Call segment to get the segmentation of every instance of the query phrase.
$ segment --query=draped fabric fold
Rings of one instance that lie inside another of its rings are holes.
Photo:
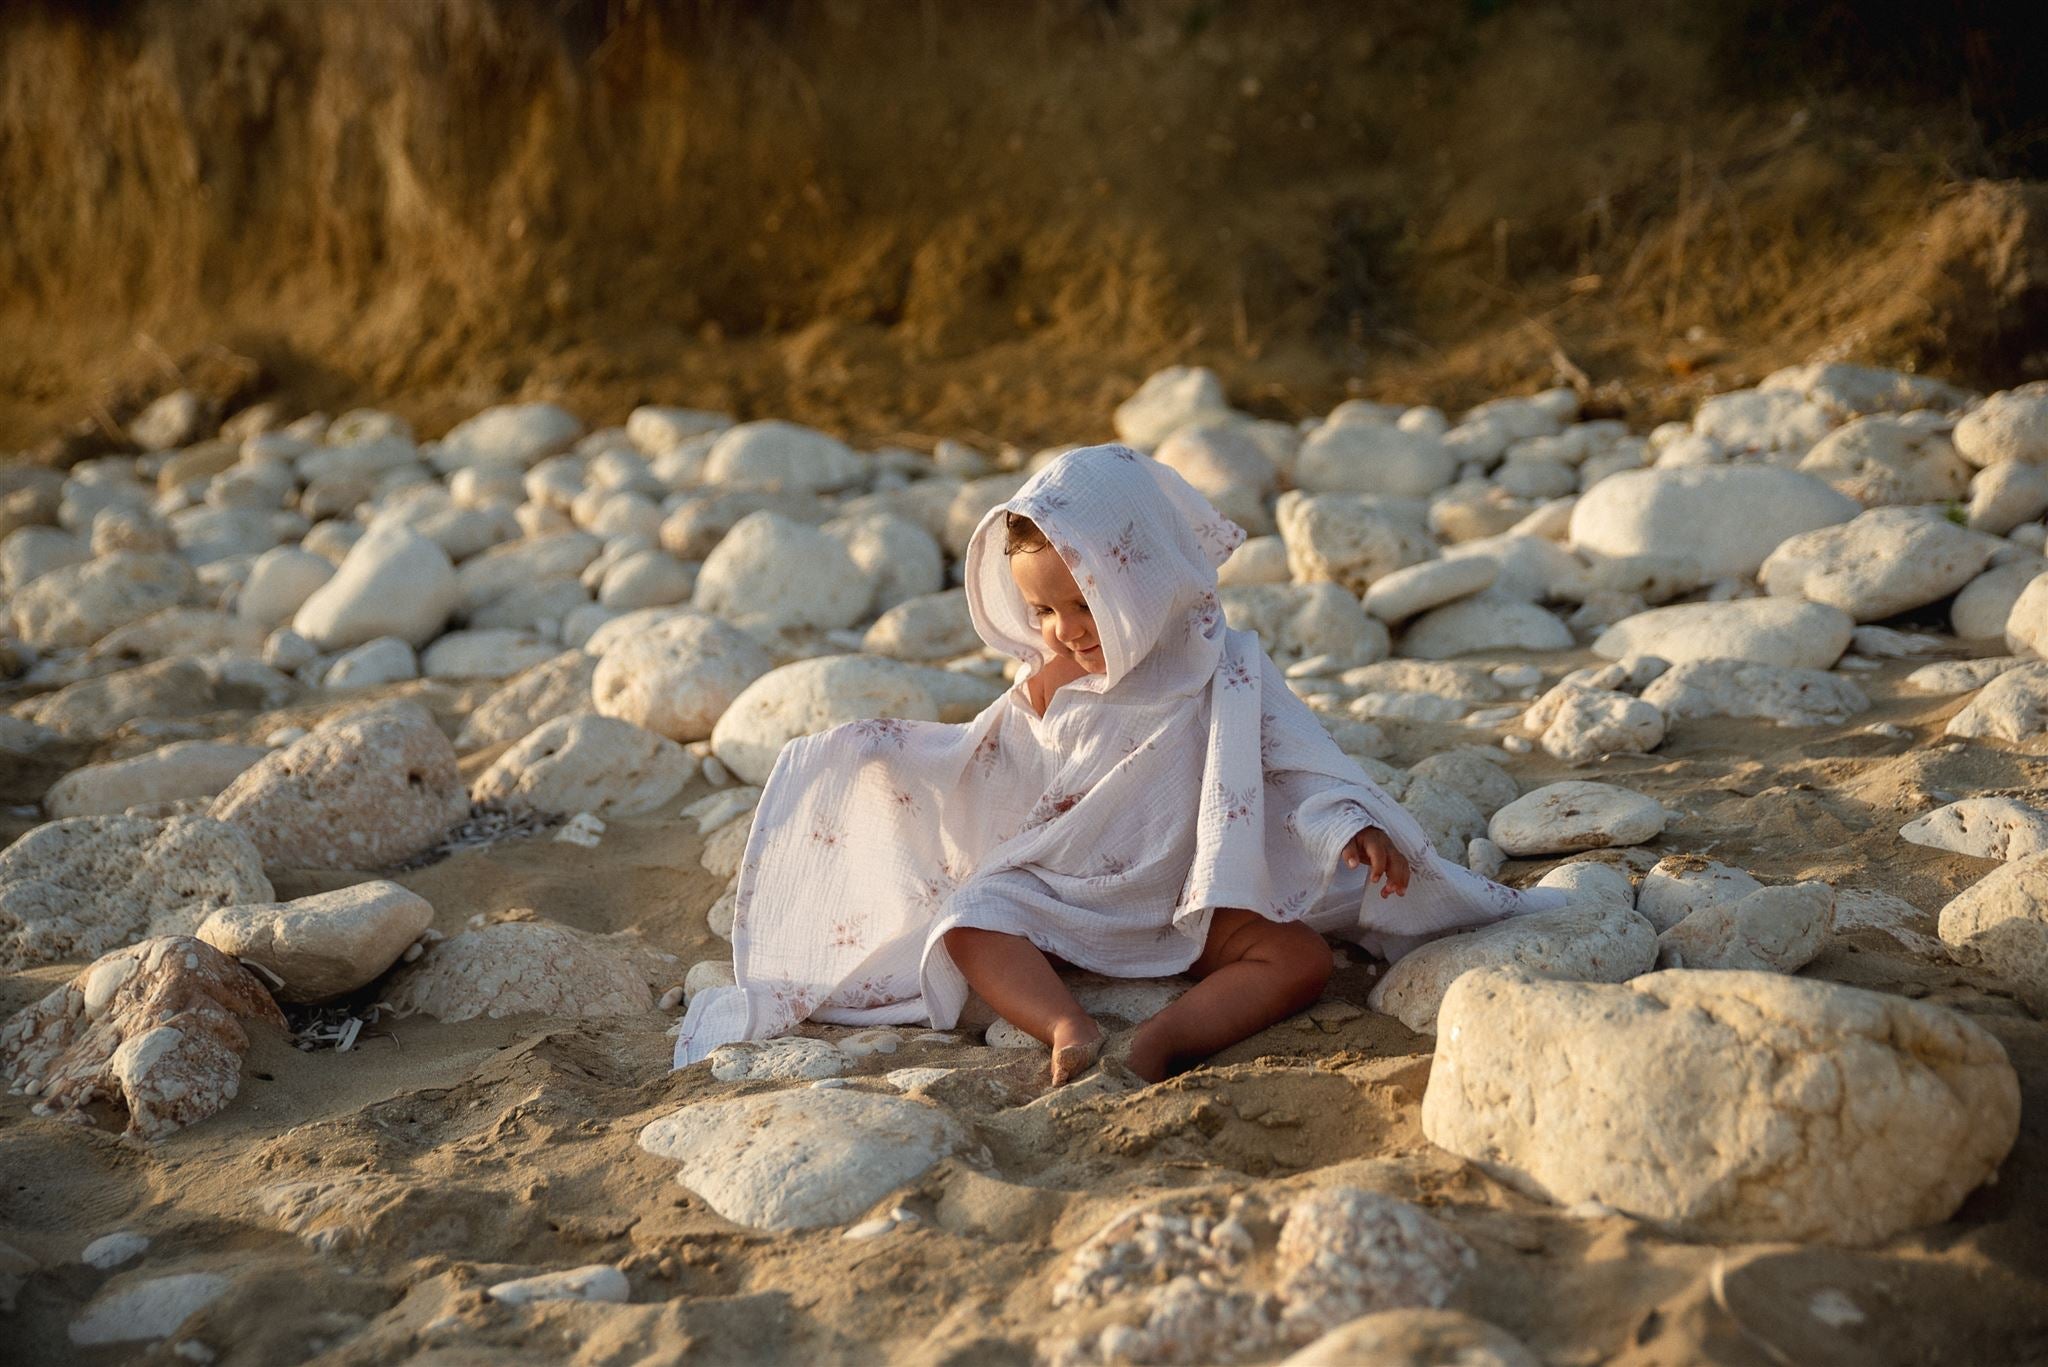
[[[780,1035],[804,1019],[859,1025],[956,1022],[969,991],[940,938],[956,925],[1016,933],[1074,965],[1121,977],[1181,973],[1199,956],[1214,909],[1239,906],[1392,951],[1442,932],[1561,904],[1562,893],[1506,889],[1438,857],[1418,823],[1335,745],[1248,633],[1227,628],[1217,599],[1215,570],[1244,537],[1172,470],[1123,446],[1076,449],[1050,463],[978,526],[965,559],[968,602],[982,639],[1023,663],[1016,686],[968,724],[950,725],[883,719],[860,721],[788,743],[764,788],[738,878],[733,931],[736,986],[697,994],[679,1030],[675,1066],[689,1065],[723,1043]],[[1029,703],[1025,683],[1048,659],[1003,555],[1004,515],[1014,510],[1042,529],[1060,556],[1087,598],[1104,654],[1105,671],[1061,686],[1041,717]],[[1368,825],[1382,828],[1412,866],[1407,894],[1384,899],[1340,859],[1346,842]]]

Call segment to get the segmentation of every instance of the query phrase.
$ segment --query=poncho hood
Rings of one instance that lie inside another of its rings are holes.
[[[1067,686],[1107,694],[1127,682],[1153,696],[1186,694],[1208,685],[1222,649],[1222,616],[1217,597],[1217,569],[1246,537],[1243,528],[1223,517],[1174,470],[1124,445],[1111,444],[1069,450],[1040,469],[1011,499],[991,510],[977,527],[965,557],[965,587],[974,624],[985,643],[1022,661],[1032,673],[1048,661],[1044,644],[1011,574],[1004,550],[1006,513],[1027,516],[1042,530],[1086,597],[1103,647],[1105,671]]]

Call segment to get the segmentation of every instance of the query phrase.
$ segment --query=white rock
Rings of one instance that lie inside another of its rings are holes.
[[[794,1036],[732,1044],[714,1049],[708,1057],[714,1079],[723,1082],[750,1081],[806,1081],[839,1076],[851,1066],[853,1060],[827,1041]]]
[[[1972,797],[1944,805],[1904,825],[1898,834],[1910,843],[1986,859],[2010,861],[2048,852],[2048,813],[2008,797]]]
[[[421,653],[419,661],[421,674],[430,678],[499,680],[509,678],[554,658],[559,652],[558,645],[534,632],[507,628],[489,628],[451,632],[441,636]]]
[[[147,1237],[132,1231],[117,1231],[93,1240],[81,1252],[80,1261],[99,1270],[110,1270],[141,1256],[149,1248],[150,1241]]]
[[[1611,660],[1651,655],[1675,664],[1696,660],[1731,659],[1790,668],[1827,669],[1840,657],[1852,638],[1854,621],[1845,611],[1825,605],[1785,599],[1745,599],[1735,601],[1676,604],[1633,615],[1604,630],[1591,646],[1595,653]]]
[[[1695,855],[1676,855],[1661,859],[1645,876],[1636,898],[1636,908],[1661,933],[1669,930],[1696,912],[1709,907],[1732,904],[1763,888],[1761,883],[1745,871]]]
[[[1410,1308],[1380,1311],[1351,1320],[1281,1361],[1280,1367],[1428,1367],[1540,1367],[1540,1359],[1505,1331],[1462,1312],[1442,1309]]]
[[[1664,741],[1666,725],[1664,714],[1653,703],[1615,691],[1572,687],[1556,702],[1539,740],[1546,752],[1574,768],[1610,754],[1648,753]]]
[[[1238,423],[1208,422],[1182,427],[1159,444],[1155,457],[1184,477],[1225,516],[1253,534],[1269,534],[1273,524],[1266,505],[1276,490],[1278,473],[1273,460],[1245,427]]]
[[[863,636],[862,652],[905,661],[926,661],[952,658],[977,649],[983,644],[975,629],[964,590],[956,588],[910,598],[885,610]]]
[[[1384,622],[1396,624],[1425,611],[1475,595],[1493,584],[1500,572],[1499,563],[1482,555],[1428,561],[1400,569],[1376,579],[1364,594],[1363,604],[1367,611]]]
[[[1150,375],[1135,394],[1118,406],[1113,415],[1113,427],[1119,439],[1146,450],[1156,448],[1178,429],[1193,423],[1223,421],[1233,416],[1219,379],[1207,368],[1175,366]]]
[[[1803,453],[1826,435],[1832,423],[1827,411],[1790,390],[1741,390],[1714,396],[1702,402],[1694,416],[1694,429],[1715,438],[1732,451]]]
[[[1282,494],[1275,504],[1276,521],[1286,546],[1293,577],[1298,582],[1332,581],[1358,596],[1380,577],[1430,558],[1435,548],[1419,523],[1401,516],[1388,500],[1364,495],[1336,494],[1309,496],[1297,490]]]
[[[2048,726],[2048,664],[2029,663],[2000,672],[1945,724],[1945,733],[1950,736],[1997,739],[2028,746],[2039,745]]]
[[[543,458],[568,448],[584,431],[582,423],[565,410],[551,403],[527,403],[495,406],[478,413],[447,432],[432,455],[435,466],[444,471],[487,465],[530,467]]]
[[[565,580],[574,581],[602,550],[603,541],[590,533],[573,530],[552,531],[496,546],[465,562],[457,571],[455,588],[458,607],[473,620],[501,598],[516,592],[529,592],[550,581]]]
[[[1974,529],[2002,536],[2048,512],[2048,470],[2033,462],[2008,461],[1990,466],[1976,473],[1969,485],[1969,502],[1966,517],[1967,525]]]
[[[1521,857],[1645,843],[1662,832],[1667,814],[1655,800],[1625,788],[1593,782],[1566,781],[1537,788],[1497,811],[1489,823],[1487,835],[1511,856]]]
[[[2030,654],[2038,658],[2048,653],[2048,572],[2042,572],[2028,579],[2013,602],[2003,627],[2003,636],[2008,650]]]
[[[378,880],[290,901],[235,905],[212,912],[195,932],[196,937],[243,962],[258,964],[272,975],[271,991],[281,1001],[303,1003],[329,1000],[369,984],[389,968],[432,923],[433,908],[425,899],[394,882]]]
[[[39,650],[89,646],[119,628],[179,604],[194,595],[197,581],[184,562],[174,557],[120,552],[82,563],[52,569],[12,593],[11,612],[15,636]]]
[[[2034,854],[2004,864],[1948,902],[1940,911],[1939,936],[1958,963],[1981,966],[2012,989],[2026,1007],[2037,1013],[2048,1012],[2048,855]]]
[[[904,665],[857,655],[805,659],[770,671],[748,685],[719,719],[710,736],[715,755],[736,775],[747,783],[763,783],[786,741],[847,723],[884,718],[937,721],[939,709],[929,690]]]
[[[1809,963],[1824,947],[1833,926],[1834,890],[1824,882],[1806,882],[1788,886],[1763,887],[1736,900],[1718,901],[1697,909],[1659,936],[1659,962],[1662,967],[1713,970],[1747,970],[1792,973]]]
[[[1948,502],[1962,497],[1970,484],[1972,469],[1956,453],[1946,431],[1885,416],[1859,418],[1828,434],[1799,462],[1798,469],[1819,478],[1868,507]]]
[[[624,1303],[630,1299],[630,1286],[626,1277],[615,1265],[597,1264],[572,1269],[499,1282],[486,1287],[486,1294],[495,1301],[514,1305],[548,1301],[574,1301]]]
[[[595,709],[604,716],[618,718],[679,742],[706,739],[737,698],[771,669],[772,659],[749,635],[716,619],[693,612],[671,617],[606,647],[592,678],[591,697]]]
[[[622,612],[686,602],[694,590],[697,574],[695,567],[679,561],[660,550],[648,549],[623,557],[605,571],[597,599],[608,610]]]
[[[2022,640],[2031,639],[2048,640],[2048,621],[2043,620],[2044,601],[2038,596],[2030,602],[2027,613],[2015,620],[2014,610],[2028,586],[2048,568],[2042,561],[2032,559],[1995,565],[1973,579],[1958,592],[1950,606],[1950,626],[1956,636],[1966,640],[2000,640],[2015,628]],[[2023,644],[2014,648],[2032,650]]]
[[[227,1275],[195,1271],[135,1282],[97,1297],[67,1329],[71,1343],[81,1346],[146,1342],[167,1338],[192,1316],[224,1295],[232,1282]]]
[[[445,552],[436,543],[403,528],[391,527],[369,531],[349,551],[332,578],[311,594],[292,618],[292,628],[322,651],[342,650],[384,636],[395,636],[416,648],[439,634],[455,604],[456,574]]]
[[[1682,662],[1650,684],[1641,696],[1671,721],[1715,717],[1751,717],[1771,720],[1783,727],[1837,724],[1869,708],[1868,698],[1853,682],[1822,670],[1798,669],[1726,659],[1711,659]]]
[[[1285,584],[1289,582],[1291,574],[1285,541],[1276,535],[1250,537],[1237,548],[1218,570],[1218,584],[1225,587]]]
[[[133,758],[91,765],[72,771],[49,788],[43,799],[44,810],[54,819],[116,815],[129,808],[199,798],[211,798],[267,753],[264,748],[195,741],[175,743]]]
[[[805,1229],[850,1222],[891,1191],[915,1180],[943,1156],[965,1143],[965,1134],[945,1112],[911,1099],[847,1090],[804,1089],[688,1105],[640,1130],[639,1143],[646,1152],[678,1162],[680,1183],[695,1192],[722,1217],[748,1227],[772,1231]]]
[[[166,820],[107,816],[74,818],[38,826],[0,852],[0,964],[11,968],[97,956],[147,933],[184,933],[214,908],[273,896],[255,848],[238,832],[201,817],[177,817]]]
[[[1439,437],[1387,425],[1352,423],[1324,423],[1305,439],[1297,456],[1293,473],[1296,486],[1312,493],[1352,493],[1424,497],[1450,484],[1457,474],[1458,459]]]
[[[1488,817],[1520,795],[1520,788],[1513,776],[1487,755],[1488,751],[1473,746],[1434,753],[1415,763],[1409,770],[1411,778],[1425,780],[1465,797],[1484,816]]]
[[[1833,362],[1819,362],[1777,370],[1760,382],[1759,390],[1787,390],[1802,396],[1840,420],[1872,413],[1904,413],[1920,409],[1956,410],[1970,401],[1970,394],[1933,378],[1884,368]]]
[[[684,987],[686,999],[693,998],[700,992],[717,988],[733,986],[736,980],[733,964],[730,960],[704,960],[693,965],[685,976]]]
[[[1408,625],[1401,642],[1402,653],[1419,659],[1444,659],[1473,652],[1506,649],[1541,651],[1569,649],[1575,644],[1571,631],[1559,618],[1534,604],[1488,591],[1429,611]]]
[[[677,449],[693,439],[719,433],[734,425],[729,415],[713,411],[643,405],[634,409],[628,416],[625,428],[628,437],[638,447],[652,456],[664,455]]]
[[[914,598],[940,591],[945,585],[944,559],[937,540],[924,528],[905,518],[881,512],[838,517],[823,526],[824,533],[839,540],[858,569],[874,586],[872,600],[860,611],[860,618],[889,609]]]
[[[1945,695],[1969,692],[1982,687],[2000,675],[2028,661],[2020,657],[1999,656],[1972,660],[1943,660],[1922,666],[1906,676],[1901,684],[1910,692]]]
[[[58,569],[88,563],[95,555],[86,542],[55,527],[30,525],[18,528],[0,539],[0,586],[15,593],[42,576]]]
[[[1809,475],[1760,465],[1629,471],[1604,480],[1581,496],[1570,517],[1570,541],[1575,548],[1594,555],[1623,556],[1653,554],[1688,556],[1708,578],[1754,574],[1773,550],[1790,535],[1848,521],[1860,511],[1858,503]]]
[[[1484,970],[1455,983],[1443,1005],[1422,1122],[1429,1139],[1525,1192],[1566,1206],[1592,1199],[1654,1224],[1717,1240],[1788,1240],[1868,1245],[1950,1216],[1970,1191],[1993,1175],[2018,1133],[2018,1082],[1997,1041],[1975,1024],[1947,1009],[1858,989],[1773,974],[1662,971],[1619,986],[1541,980]]]
[[[337,568],[323,557],[293,547],[279,546],[259,556],[236,598],[236,611],[242,619],[267,628],[278,626],[292,619],[307,599],[333,576]]]
[[[328,689],[359,688],[377,686],[419,678],[419,661],[413,649],[407,642],[396,637],[386,636],[369,641],[343,653],[328,666],[319,679],[321,686]]]
[[[542,920],[506,921],[467,931],[431,946],[422,958],[396,975],[384,996],[400,1013],[421,1012],[451,1024],[483,1016],[494,1020],[524,1014],[587,1018],[613,1017],[654,1011],[655,996],[647,984],[647,951]]]
[[[691,599],[697,609],[746,625],[775,630],[790,627],[850,627],[866,613],[877,589],[874,578],[857,566],[840,541],[826,532],[764,510],[743,518],[706,558]]]
[[[1382,661],[1391,647],[1386,627],[1368,615],[1353,594],[1332,583],[1253,585],[1223,589],[1218,596],[1229,626],[1256,633],[1269,656],[1282,665],[1325,656],[1348,667]]]
[[[2026,391],[1996,392],[1958,422],[1953,437],[1957,452],[1973,466],[1986,467],[2009,461],[2048,463],[2048,392],[2030,384]]]
[[[604,818],[642,815],[663,806],[680,792],[697,767],[688,754],[672,740],[627,721],[585,713],[548,720],[500,756],[471,786],[473,801],[557,813],[588,812]]]
[[[1473,969],[1513,966],[1543,977],[1618,983],[1650,970],[1657,961],[1656,933],[1639,914],[1613,900],[1575,900],[1573,906],[1512,917],[1488,926],[1432,940],[1395,961],[1369,995],[1368,1005],[1422,1034],[1437,1032],[1444,996],[1459,977]]]
[[[862,481],[867,472],[864,462],[843,443],[819,431],[777,419],[739,424],[722,432],[710,448],[703,477],[705,484],[744,485],[802,492],[820,492],[843,489]]]
[[[1845,524],[1793,535],[1780,544],[1764,562],[1759,577],[1766,591],[1775,596],[1795,596],[1839,608],[1858,621],[1875,621],[1930,603],[1955,592],[1983,570],[1997,542],[1918,508],[1876,508]]]
[[[216,799],[210,812],[216,819],[243,830],[272,867],[361,869],[384,867],[427,850],[468,814],[456,753],[425,710],[412,702],[388,702],[331,716],[300,741],[270,754],[246,771]]]

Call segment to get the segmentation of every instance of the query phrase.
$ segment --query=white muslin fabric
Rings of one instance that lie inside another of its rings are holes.
[[[674,1063],[685,1067],[724,1043],[779,1035],[805,1019],[844,1024],[956,1023],[969,991],[940,937],[956,925],[1010,932],[1079,967],[1122,977],[1184,972],[1199,955],[1215,908],[1245,908],[1379,946],[1405,947],[1452,929],[1563,904],[1562,892],[1510,890],[1439,858],[1417,822],[1343,753],[1287,686],[1252,634],[1226,627],[1216,593],[1216,569],[1245,536],[1171,469],[1122,445],[1080,448],[1055,459],[980,523],[967,551],[965,587],[982,639],[1023,662],[1016,686],[969,723],[953,725],[886,719],[859,721],[787,743],[764,789],[739,873],[733,924],[735,986],[700,992],[681,1023]],[[1025,681],[1047,663],[1046,649],[1003,555],[1005,513],[1025,514],[1042,530],[1088,599],[1106,668],[1058,688],[1040,717],[1029,702]],[[1344,845],[1369,825],[1382,828],[1412,867],[1407,894],[1385,899],[1341,859]]]

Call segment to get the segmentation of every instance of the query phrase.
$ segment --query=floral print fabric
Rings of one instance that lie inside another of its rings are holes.
[[[1439,858],[1416,822],[1334,744],[1249,633],[1227,629],[1216,597],[1216,569],[1244,537],[1172,470],[1124,446],[1097,446],[1061,455],[982,521],[967,551],[966,591],[982,639],[1023,662],[1017,685],[969,724],[863,720],[787,744],[757,809],[736,892],[733,938],[736,985],[693,997],[677,1039],[679,1068],[727,1042],[778,1035],[806,1018],[845,1024],[954,1024],[969,992],[940,937],[953,926],[1017,933],[1073,965],[1116,976],[1160,976],[1184,971],[1200,953],[1214,909],[1239,906],[1370,943],[1401,946],[1455,928],[1561,903],[1561,893],[1506,889]],[[1045,648],[1003,556],[1004,514],[1015,510],[1037,522],[1090,601],[1106,669],[1060,687],[1040,717],[1029,704],[1025,681],[1046,663]],[[1384,900],[1341,861],[1344,845],[1365,826],[1381,826],[1412,865],[1408,894]]]

